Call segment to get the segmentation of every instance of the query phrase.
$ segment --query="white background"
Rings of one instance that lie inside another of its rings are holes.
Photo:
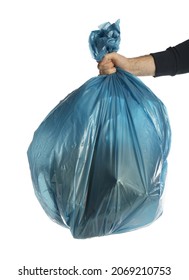
[[[98,75],[96,63],[92,58],[88,46],[88,37],[91,31],[98,28],[98,25],[107,21],[114,22],[119,18],[121,22],[121,43],[119,53],[132,57],[162,50],[188,39],[188,28],[189,24],[188,9],[188,1],[166,1],[138,0],[123,1],[103,0],[35,1],[20,0],[14,1],[0,1],[0,114],[1,128],[0,145],[0,169],[1,173],[0,184],[1,245],[0,250],[1,258],[0,279],[30,279],[30,277],[18,276],[18,269],[24,266],[31,268],[39,267],[48,268],[55,268],[59,267],[70,268],[74,265],[80,268],[98,268],[111,270],[111,266],[172,266],[172,276],[134,276],[130,277],[105,275],[100,277],[84,277],[75,276],[74,279],[171,279],[171,280],[186,279],[188,274],[189,226],[188,214],[189,210],[189,172],[188,168],[189,148],[188,122],[189,116],[189,74],[172,77],[163,77],[159,78],[147,77],[141,78],[165,104],[168,110],[172,129],[172,145],[169,157],[169,164],[164,203],[164,213],[162,217],[150,226],[130,233],[83,240],[74,240],[69,231],[52,222],[43,211],[34,194],[27,159],[26,152],[34,131],[43,119],[54,106],[69,93],[78,87],[91,77]],[[31,279],[73,279],[69,276],[31,276]]]

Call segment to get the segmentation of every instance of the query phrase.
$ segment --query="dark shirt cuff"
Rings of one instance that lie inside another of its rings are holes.
[[[156,68],[155,75],[155,77],[170,75],[172,76],[176,75],[177,71],[177,67],[176,62],[174,55],[174,54],[171,47],[166,50],[161,52],[153,53],[150,54],[153,56]]]
[[[169,47],[167,50],[160,52],[150,54],[153,56],[156,68],[155,75],[155,77],[168,75],[175,76],[173,75],[188,73],[189,71],[189,40],[187,40],[179,44],[174,47]]]

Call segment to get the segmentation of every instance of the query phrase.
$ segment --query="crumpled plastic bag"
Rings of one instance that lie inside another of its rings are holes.
[[[163,104],[140,79],[118,68],[115,74],[98,76],[89,80],[70,94],[53,109],[36,130],[28,151],[28,157],[35,194],[46,213],[53,220],[63,226],[69,228],[74,238],[85,238],[127,232],[150,224],[162,214],[162,196],[164,188],[167,166],[167,158],[170,146],[171,134],[169,121],[166,109]],[[101,25],[99,30],[93,31],[89,38],[90,48],[94,57],[98,62],[107,52],[118,51],[120,38],[119,21],[113,24],[108,23]]]

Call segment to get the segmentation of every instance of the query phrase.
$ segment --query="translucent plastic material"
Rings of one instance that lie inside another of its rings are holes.
[[[112,24],[108,22],[103,24],[98,27],[101,29],[92,31],[89,37],[89,45],[91,52],[93,56],[97,61],[101,61],[105,54],[118,51],[120,42],[120,30],[119,25],[120,21],[119,20]]]
[[[170,145],[170,127],[165,106],[138,78],[118,68],[116,73],[109,75],[98,76],[91,79],[69,95],[52,110],[36,131],[32,142],[28,150],[28,155],[33,183],[37,198],[48,215],[55,221],[61,225],[69,228],[74,238],[86,238],[130,231],[150,224],[162,214],[162,197],[166,174],[167,164],[166,160]]]

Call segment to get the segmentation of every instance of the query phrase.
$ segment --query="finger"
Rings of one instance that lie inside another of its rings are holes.
[[[106,60],[103,60],[99,62],[97,66],[99,69],[103,68],[104,66],[107,62]]]
[[[103,65],[109,62],[111,59],[109,58],[108,57],[109,54],[106,54],[101,61],[100,60],[98,64]]]
[[[115,67],[111,67],[113,68],[103,69],[99,70],[99,74],[102,75],[108,75],[112,74],[116,72],[116,68]]]
[[[98,67],[99,70],[105,70],[110,69],[114,67],[114,65],[112,61],[109,61],[104,64],[100,63],[99,63],[97,67]]]

